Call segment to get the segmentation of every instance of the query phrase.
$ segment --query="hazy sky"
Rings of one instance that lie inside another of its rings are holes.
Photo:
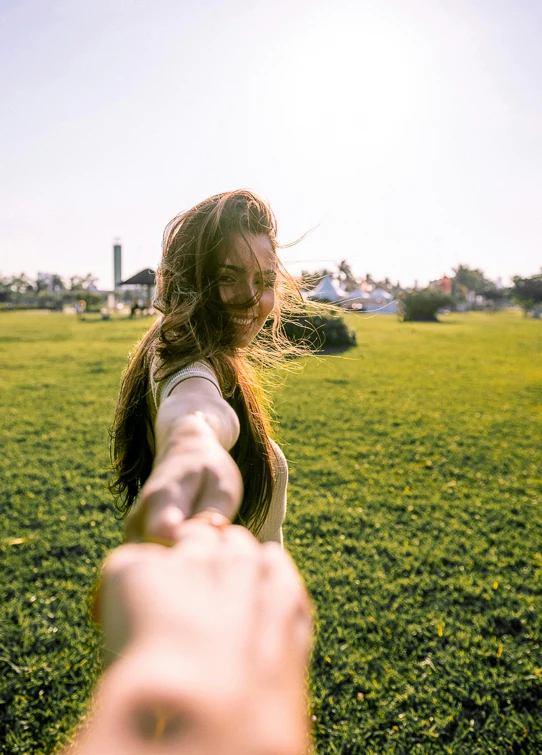
[[[490,277],[535,274],[542,264],[542,5],[539,0],[199,0],[0,0],[0,195],[0,274],[54,272],[63,275],[95,273],[104,288],[113,285],[112,242],[117,235],[123,242],[123,277],[158,263],[162,229],[172,216],[211,194],[234,188],[252,188],[269,199],[278,216],[280,236],[285,243],[318,226],[306,240],[282,254],[290,270],[313,269],[347,257],[356,273],[399,279],[403,284],[439,277],[461,262],[482,268]]]

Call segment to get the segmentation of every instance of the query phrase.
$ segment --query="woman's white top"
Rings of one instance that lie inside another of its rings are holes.
[[[275,470],[274,488],[269,511],[262,528],[257,536],[260,542],[274,541],[282,544],[282,525],[285,517],[287,496],[288,468],[286,459],[281,449],[272,439],[271,444],[275,454]],[[157,364],[154,360],[150,370],[150,381],[152,396],[153,423],[161,402],[168,397],[176,386],[185,380],[195,377],[206,379],[214,385],[222,398],[222,393],[216,376],[210,365],[205,362],[196,362],[174,373],[163,381],[156,381],[153,376]]]

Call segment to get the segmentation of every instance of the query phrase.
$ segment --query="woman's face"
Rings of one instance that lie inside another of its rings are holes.
[[[247,346],[261,329],[274,308],[277,259],[271,240],[265,235],[246,235],[246,242],[241,234],[234,234],[233,239],[232,250],[228,253],[223,263],[218,270],[218,285],[220,297],[231,317],[231,321],[236,330],[237,346]]]

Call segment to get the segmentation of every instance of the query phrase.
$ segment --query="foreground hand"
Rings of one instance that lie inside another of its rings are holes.
[[[107,560],[102,574],[98,611],[110,658],[118,658],[108,670],[98,698],[97,710],[101,710],[100,727],[88,730],[87,743],[95,742],[96,749],[77,749],[77,753],[106,755],[110,752],[154,753],[149,744],[156,740],[173,748],[159,751],[197,753],[298,755],[306,751],[308,741],[306,671],[311,640],[311,612],[309,600],[291,561],[274,542],[261,546],[245,528],[233,526],[220,530],[196,519],[185,524],[179,544],[169,549],[153,544],[128,544],[116,550]],[[109,709],[109,698],[118,700],[119,710]]]
[[[218,510],[231,522],[234,518],[241,503],[243,486],[240,471],[230,455],[219,443],[215,433],[201,417],[189,415],[181,427],[182,432],[156,459],[152,472],[142,489],[135,504],[125,520],[127,541],[151,541],[171,546],[179,540],[185,520],[207,509]]]

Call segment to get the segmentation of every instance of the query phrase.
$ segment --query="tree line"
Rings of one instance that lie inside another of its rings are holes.
[[[321,269],[313,272],[303,271],[299,280],[301,288],[311,291],[325,276],[331,276],[345,290],[349,292],[356,290],[362,284],[369,288],[383,288],[404,303],[407,301],[434,315],[439,309],[447,308],[456,309],[489,309],[494,310],[514,304],[521,306],[525,313],[540,317],[542,306],[542,272],[527,278],[515,276],[510,287],[504,287],[487,277],[482,270],[461,264],[453,270],[453,275],[444,278],[440,281],[436,281],[424,288],[403,288],[399,282],[393,284],[389,278],[377,279],[368,272],[362,280],[355,276],[347,260],[342,260],[337,266],[337,270]],[[443,280],[448,279],[450,285],[445,287]]]
[[[61,310],[64,306],[84,301],[87,308],[97,307],[104,303],[106,295],[99,292],[96,288],[97,278],[90,273],[85,276],[79,276],[75,275],[65,279],[56,274],[47,275],[33,279],[22,272],[20,275],[6,276],[0,276],[0,308],[29,308]]]
[[[303,271],[298,282],[302,289],[309,290],[315,287],[322,278],[328,275],[334,278],[346,291],[353,291],[362,283],[371,288],[383,288],[399,299],[415,301],[434,312],[445,307],[456,308],[488,308],[495,309],[515,303],[519,304],[527,314],[531,313],[539,317],[542,306],[542,272],[527,278],[517,276],[513,278],[512,286],[504,288],[488,278],[480,269],[462,265],[453,269],[449,291],[439,288],[439,282],[423,289],[410,289],[401,287],[400,282],[394,283],[387,277],[381,280],[367,273],[363,280],[355,276],[347,259],[338,263],[336,270],[323,269],[312,272]],[[71,276],[65,279],[55,273],[33,279],[23,273],[13,276],[0,276],[0,308],[36,308],[61,310],[64,306],[83,300],[88,308],[99,307],[105,303],[106,294],[99,292],[96,287],[97,278],[90,273],[85,276]]]

